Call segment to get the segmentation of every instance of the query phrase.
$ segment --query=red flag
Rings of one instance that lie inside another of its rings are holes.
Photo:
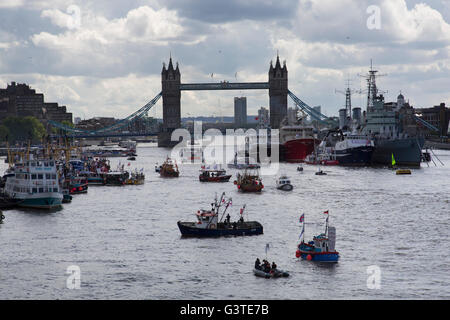
[[[328,210],[323,213],[325,214],[329,214],[329,211]]]
[[[241,208],[240,211],[241,216],[243,214],[243,210],[245,209]]]

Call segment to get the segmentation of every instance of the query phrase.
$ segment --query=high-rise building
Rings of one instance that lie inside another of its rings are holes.
[[[236,127],[245,126],[247,123],[247,102],[246,97],[235,97],[234,100],[234,122]]]
[[[258,111],[258,125],[260,128],[264,128],[268,127],[270,123],[269,110],[263,107],[261,107]]]

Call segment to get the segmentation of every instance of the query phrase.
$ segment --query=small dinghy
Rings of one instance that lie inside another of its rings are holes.
[[[299,172],[303,172],[304,168],[303,170],[303,167],[297,167],[297,171]]]
[[[289,277],[289,273],[282,270],[275,270],[268,273],[261,270],[255,269],[254,268],[254,272],[255,276],[259,277],[270,278]]]
[[[259,258],[256,259],[253,271],[255,275],[255,276],[259,277],[268,278],[273,278],[288,277],[289,273],[285,271],[278,269],[275,263],[273,261],[272,265],[266,260],[264,259],[262,264],[260,263]]]
[[[136,160],[135,156],[131,156],[126,159],[130,161],[135,161]]]
[[[317,175],[327,175],[327,173],[323,172],[325,171],[320,170],[314,174]]]

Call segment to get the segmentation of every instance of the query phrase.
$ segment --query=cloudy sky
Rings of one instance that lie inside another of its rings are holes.
[[[183,82],[266,81],[270,61],[275,59],[278,51],[281,60],[286,60],[289,73],[289,89],[311,106],[321,105],[325,115],[335,115],[345,102],[345,97],[334,90],[345,90],[345,82],[349,77],[355,90],[365,89],[365,80],[357,75],[367,72],[372,58],[377,70],[386,75],[378,80],[379,88],[386,91],[387,100],[395,100],[400,90],[415,107],[429,107],[443,102],[450,103],[450,0],[276,0],[128,0],[79,1],[39,0],[0,0],[0,87],[4,88],[11,81],[28,83],[39,92],[43,92],[47,101],[66,105],[73,114],[82,118],[97,116],[123,117],[140,108],[161,90],[160,74],[163,62],[168,60],[170,53],[175,63],[179,62]],[[259,107],[268,105],[268,91],[210,92],[182,92],[182,115],[233,115],[233,96],[247,96],[248,112],[254,115]],[[353,105],[365,105],[365,95],[354,95]],[[161,116],[161,101],[149,115]]]

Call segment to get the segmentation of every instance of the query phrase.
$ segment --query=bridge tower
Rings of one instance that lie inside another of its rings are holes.
[[[276,63],[274,68],[271,62],[268,77],[269,75],[269,87],[270,109],[270,124],[272,129],[279,129],[281,123],[283,119],[287,117],[288,95],[288,73],[285,61],[282,68],[281,65],[278,54],[277,53],[277,58]]]
[[[163,68],[161,74],[162,89],[163,109],[163,124],[158,137],[158,147],[171,147],[177,144],[177,141],[171,142],[171,135],[174,130],[181,127],[181,93],[180,89],[181,77],[177,62],[175,70],[170,56],[168,67],[163,62]]]

